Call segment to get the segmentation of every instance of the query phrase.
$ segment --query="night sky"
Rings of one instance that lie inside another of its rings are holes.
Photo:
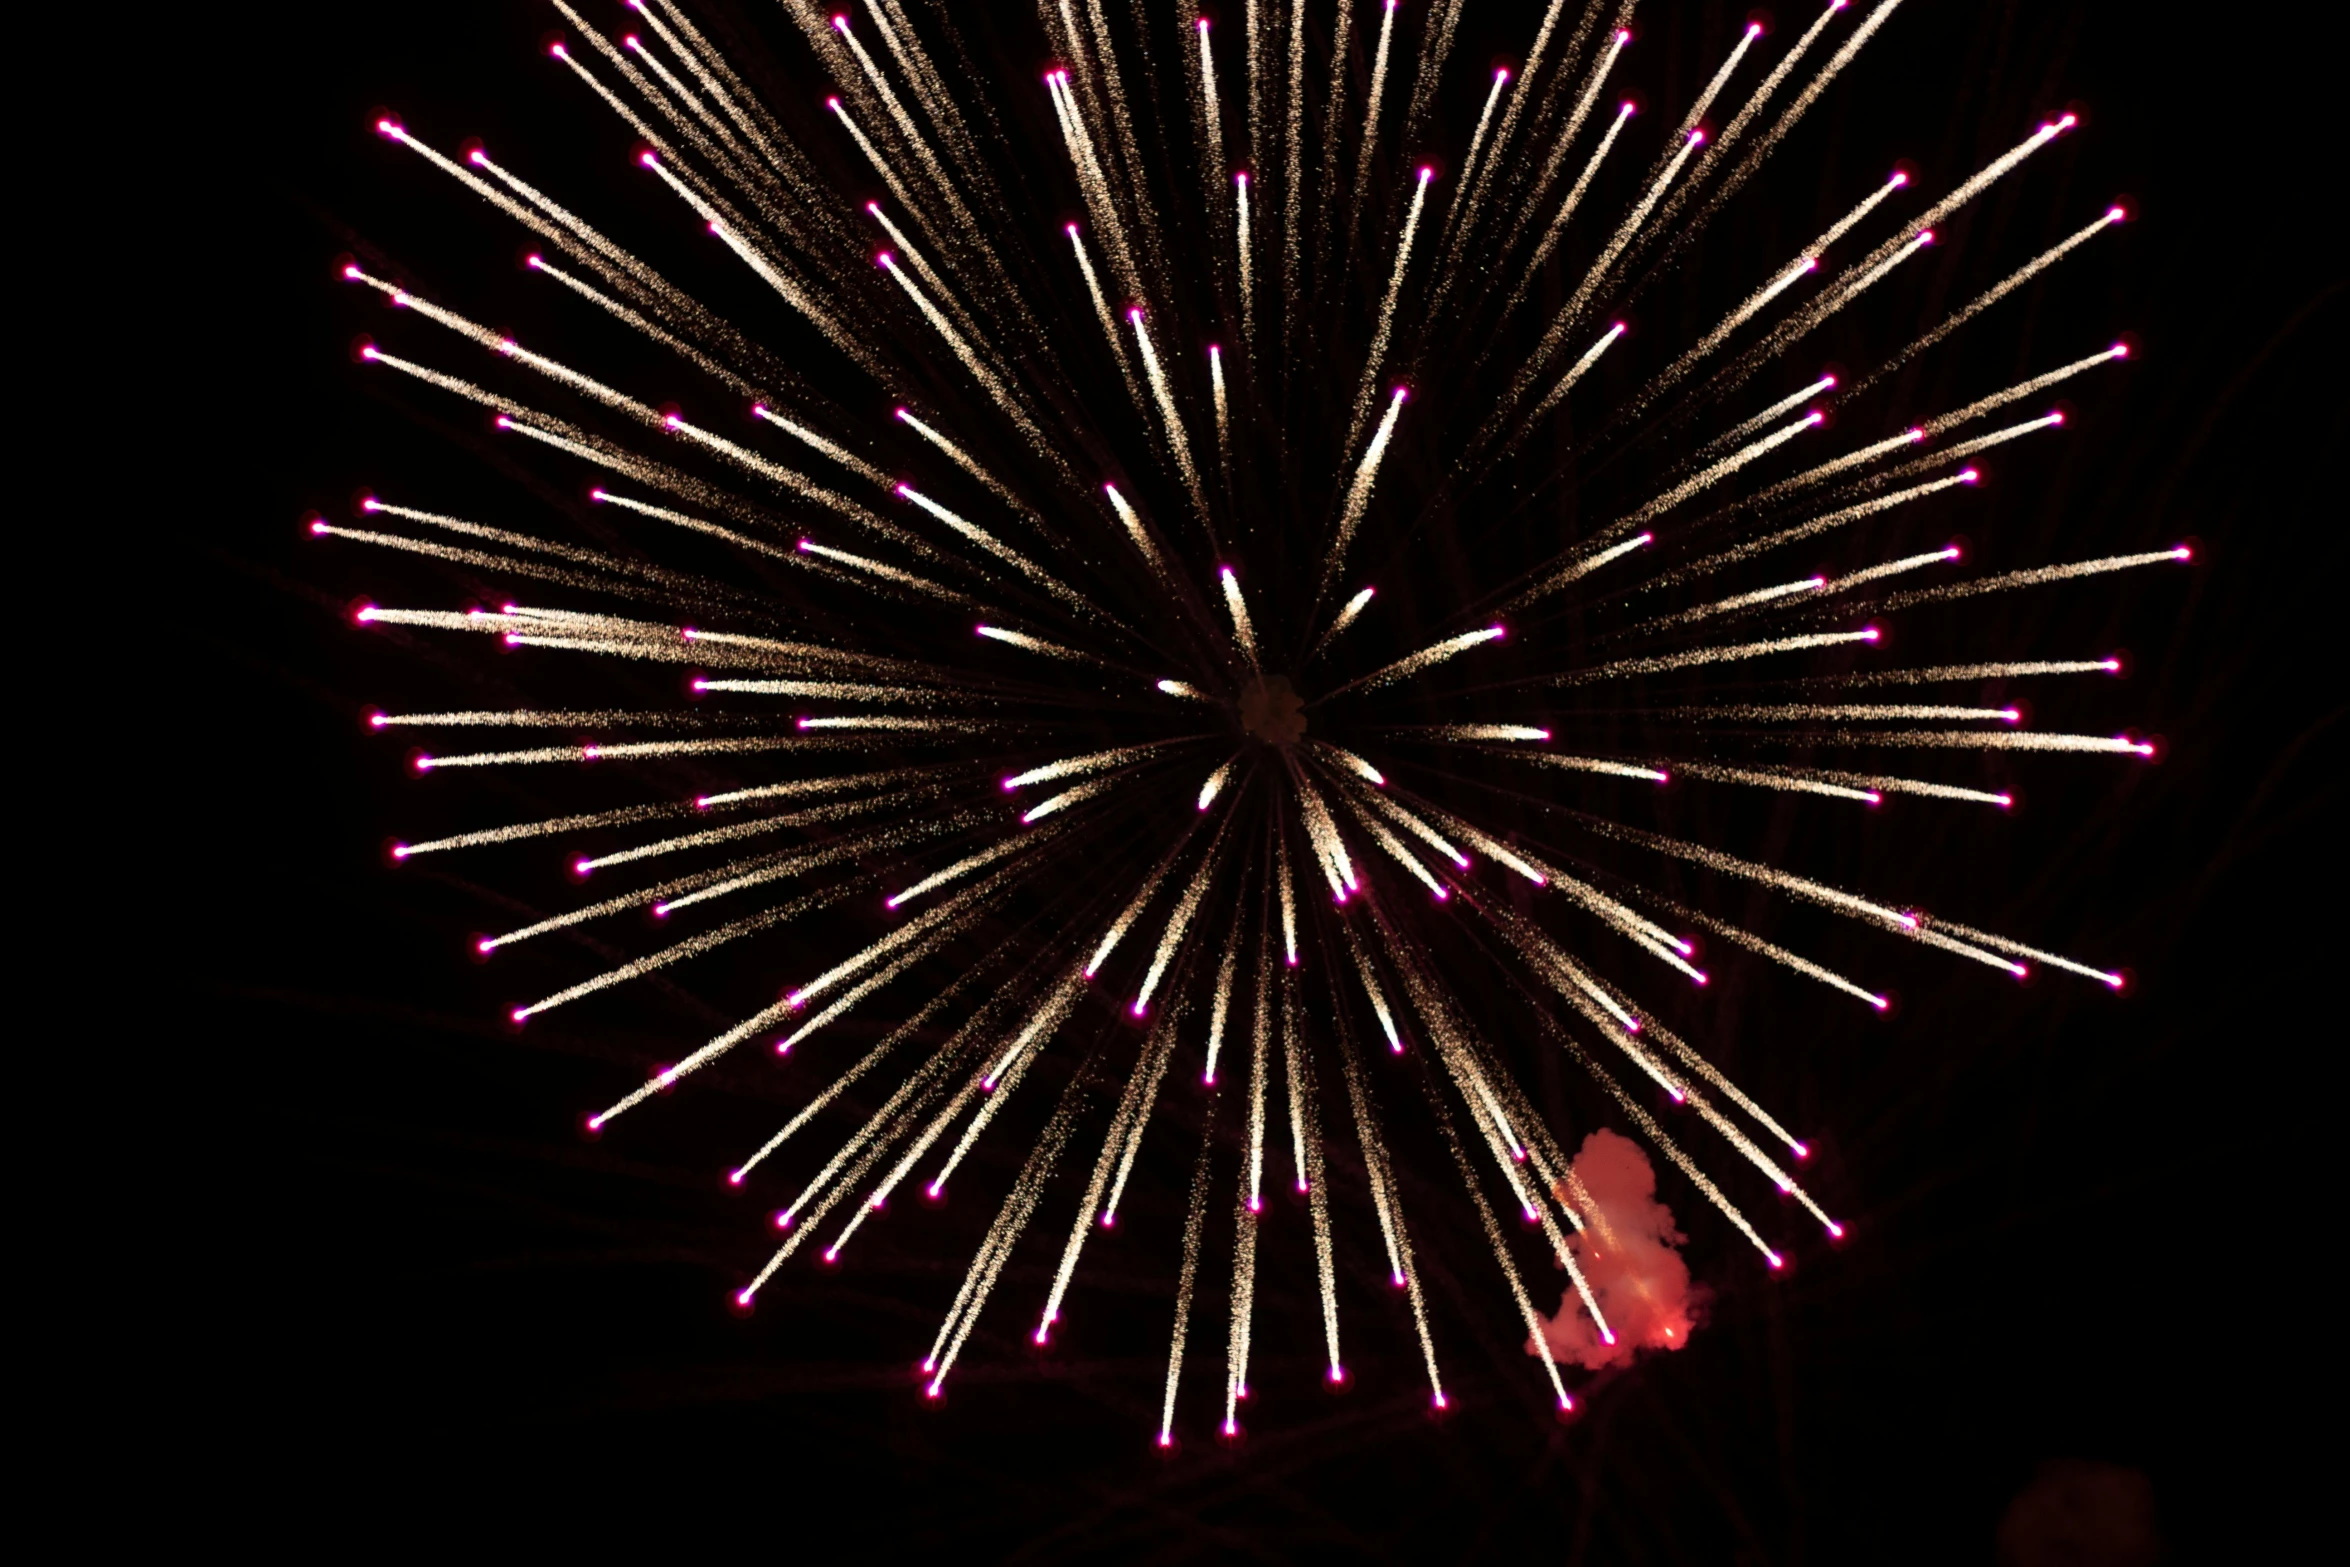
[[[2131,995],[2045,977],[2020,988],[1965,962],[1882,958],[1904,1004],[1885,1022],[1823,1003],[1788,975],[1736,964],[1689,1023],[1821,1137],[1818,1182],[1855,1235],[1773,1279],[1687,1187],[1665,1181],[1710,1305],[1691,1348],[1585,1381],[1579,1418],[1559,1424],[1463,1201],[1421,1200],[1454,1411],[1432,1420],[1412,1339],[1365,1314],[1341,1395],[1316,1387],[1319,1331],[1303,1208],[1275,1204],[1260,1268],[1260,1393],[1242,1444],[1209,1438],[1222,1291],[1206,1297],[1178,1454],[1152,1452],[1189,1137],[1165,1137],[1115,1238],[1089,1254],[1061,1341],[1039,1355],[1020,1329],[1051,1262],[1036,1238],[937,1408],[910,1374],[1017,1154],[981,1163],[962,1202],[877,1223],[837,1273],[794,1265],[739,1319],[726,1295],[765,1256],[764,1199],[729,1194],[720,1176],[818,1081],[746,1063],[584,1140],[578,1120],[738,1011],[727,975],[514,1032],[499,1023],[525,981],[468,961],[467,937],[571,890],[464,864],[391,870],[382,845],[425,824],[524,816],[523,785],[413,780],[364,710],[502,689],[469,647],[357,634],[345,614],[359,594],[435,603],[432,575],[307,540],[307,511],[344,519],[363,485],[448,496],[533,493],[470,412],[386,385],[347,351],[384,313],[332,274],[352,252],[504,322],[518,238],[366,129],[385,106],[444,148],[476,133],[579,193],[606,168],[623,223],[674,222],[621,167],[604,119],[536,50],[551,9],[438,1],[243,21],[211,107],[268,156],[196,190],[226,387],[180,482],[207,499],[148,523],[208,612],[183,630],[190,739],[207,762],[167,792],[193,846],[173,866],[174,1049],[207,1064],[208,1137],[134,1200],[169,1207],[192,1187],[211,1222],[171,1289],[207,1327],[190,1365],[263,1514],[283,1505],[394,1530],[488,1508],[555,1538],[603,1517],[798,1560],[1992,1562],[2001,1518],[2049,1463],[2111,1464],[2144,1476],[2175,1561],[2271,1560],[2250,1542],[2304,1504],[2296,1427],[2325,1430],[2313,1368],[2331,1357],[2330,1229],[2305,1215],[2340,1025],[2311,1000],[2336,984],[2343,757],[2339,621],[2344,263],[2311,205],[2340,182],[2310,154],[2315,40],[2159,28],[2143,6],[1914,0],[1855,67],[1854,96],[1910,129],[1812,153],[1855,169],[1910,158],[1935,192],[2068,101],[2088,119],[2014,203],[1991,203],[1957,242],[2019,258],[2125,193],[2136,220],[1983,326],[1946,372],[1979,385],[2132,337],[2131,364],[2064,389],[2073,422],[2047,452],[2003,458],[1968,532],[2004,567],[2199,541],[2194,567],[2099,579],[1968,610],[1966,646],[2047,658],[2126,647],[2133,667],[2083,720],[2163,735],[2159,766],[2094,757],[2019,766],[2026,808],[1993,822],[1907,804],[1852,834],[1816,810],[1785,845],[1789,865],[2136,971]],[[1676,114],[1737,15],[1656,0],[1641,92]],[[771,6],[724,7],[800,101],[821,79]],[[1034,80],[1026,7],[980,37],[1001,97]],[[1800,175],[1760,195],[1812,212]],[[1366,1212],[1344,1244],[1375,1251]]]

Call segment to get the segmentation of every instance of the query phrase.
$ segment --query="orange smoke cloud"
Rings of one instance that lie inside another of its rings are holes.
[[[1542,1333],[1555,1360],[1593,1370],[1630,1363],[1640,1350],[1682,1348],[1695,1326],[1693,1311],[1700,1303],[1678,1247],[1685,1242],[1668,1207],[1656,1198],[1655,1172],[1638,1145],[1618,1133],[1602,1129],[1588,1135],[1556,1195],[1585,1218],[1586,1230],[1569,1238],[1569,1246],[1614,1337],[1605,1337],[1570,1282],[1556,1316],[1542,1324]]]

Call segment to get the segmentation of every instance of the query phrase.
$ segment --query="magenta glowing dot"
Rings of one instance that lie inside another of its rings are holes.
[[[1139,1018],[1146,1015],[1146,1003],[1138,999],[1130,1009],[1131,1015]]]
[[[529,1014],[528,1009],[524,1008],[516,1008],[509,1013],[510,1021],[518,1025],[525,1022]],[[591,1119],[590,1126],[594,1127],[599,1123]]]
[[[1449,901],[1450,894],[1448,890],[1440,886],[1433,890],[1434,900],[1440,902]]]
[[[1260,1196],[1252,1194],[1248,1204],[1249,1211],[1253,1214],[1261,1212],[1262,1208],[1262,1201]]]
[[[1142,314],[1141,310],[1137,307],[1130,307],[1127,313],[1130,323],[1139,324]]]
[[[1873,1007],[1881,1012],[1889,1010],[1891,1004],[1890,998],[1876,995],[1871,995],[1866,998]]]
[[[324,522],[315,520],[310,524],[309,531],[314,535],[323,535],[329,532],[329,526]],[[380,726],[381,722],[380,717],[373,721]]]
[[[1827,1222],[1827,1229],[1832,1237],[1839,1239],[1844,1238],[1845,1230],[1841,1225],[1832,1220]]]
[[[2066,416],[2063,411],[2060,409],[2051,411],[2047,418],[2050,423],[2061,426],[2065,421]]]
[[[657,919],[666,919],[670,913],[670,906],[666,903],[657,903],[651,907],[651,914]]]
[[[835,96],[828,96],[826,100],[826,106],[833,111],[838,112],[840,107],[840,100]]]
[[[1172,1439],[1169,1433],[1162,1431],[1157,1438],[1157,1445],[1162,1448],[1168,1448],[1172,1446]],[[1204,20],[1200,24],[1201,32],[1205,33],[1207,25]]]
[[[1627,99],[1620,104],[1619,113],[1621,117],[1628,117],[1636,112],[1636,106],[1633,101]]]
[[[894,256],[890,251],[884,250],[877,253],[876,258],[876,264],[886,269],[894,268]]]
[[[2057,122],[2054,128],[2059,131],[2069,129],[2078,123],[2077,116],[2068,112]]]
[[[1438,1392],[1433,1395],[1433,1407],[1440,1410],[1448,1407],[1448,1403],[1444,1394]]]
[[[405,859],[412,852],[409,847],[403,844],[394,844],[391,849],[391,854],[394,859]]]
[[[791,1212],[787,1210],[776,1210],[772,1216],[772,1221],[775,1228],[779,1230],[787,1230],[791,1228],[794,1221]]]
[[[1235,1422],[1228,1418],[1224,1423],[1222,1427],[1223,1434],[1227,1436],[1237,1435],[1237,1428]]]
[[[837,1247],[827,1250],[822,1254],[824,1259],[828,1263],[833,1263],[837,1262]]]
[[[606,1118],[603,1114],[599,1113],[588,1116],[583,1124],[590,1131],[599,1131]]]
[[[1033,1337],[1033,1342],[1040,1346],[1045,1345],[1047,1341],[1047,1326],[1040,1325]]]
[[[584,876],[590,873],[593,868],[592,862],[584,858],[575,861],[572,869],[574,874]]]
[[[1695,129],[1690,134],[1690,142],[1692,146],[1702,146],[1707,138],[1707,133],[1701,129]]]
[[[2125,342],[2116,342],[2109,351],[2116,358],[2127,358],[2130,353],[2130,346]]]
[[[1791,1144],[1791,1154],[1798,1160],[1808,1159],[1811,1151],[1807,1145],[1802,1143]]]
[[[1235,172],[1236,183],[1244,187],[1249,183],[1249,177],[1247,171],[1243,170]]]
[[[1970,467],[1961,471],[1957,477],[1959,481],[1970,485],[1978,482],[1980,478],[1979,470]]]
[[[1400,1272],[1391,1272],[1391,1286],[1398,1288],[1406,1287],[1406,1277]]]
[[[727,1181],[730,1186],[741,1186],[745,1177],[745,1172],[740,1169],[728,1172]]]
[[[845,14],[835,13],[830,19],[830,24],[835,28],[845,34],[849,28],[849,23]]]
[[[1701,987],[1710,985],[1710,977],[1705,971],[1697,971],[1692,976],[1693,982]],[[1874,797],[1871,802],[1874,803]]]
[[[624,47],[641,52],[642,48],[641,42],[637,35],[632,33],[624,35],[623,42]]]
[[[643,167],[652,168],[657,166],[659,160],[654,152],[648,149],[640,153],[638,160]]]
[[[1433,166],[1423,164],[1418,171],[1418,176],[1423,183],[1432,179],[1434,174]]]
[[[2192,546],[2182,544],[2171,552],[2174,558],[2184,561],[2191,560],[2193,556]]]
[[[1216,1081],[1212,1073],[1203,1075],[1202,1082],[1204,1086],[1214,1086]]]
[[[479,939],[475,944],[477,952],[485,955],[494,950],[496,943],[489,938]]]
[[[1774,1271],[1783,1268],[1784,1260],[1778,1253],[1766,1251],[1765,1255],[1769,1265]]]
[[[1495,78],[1496,83],[1506,82],[1510,77],[1510,71],[1505,67],[1496,67]]]
[[[373,344],[362,345],[360,354],[363,359],[371,361],[381,357],[380,352]],[[501,429],[506,424],[502,417],[498,422]]]
[[[2003,721],[2013,724],[2021,721],[2022,714],[2019,709],[2011,707],[2000,711],[1999,715]]]
[[[1874,626],[1868,626],[1859,634],[1863,640],[1875,642],[1881,639],[1881,628]]]
[[[347,264],[342,271],[342,275],[348,280],[358,280],[364,277],[361,269],[354,264]]]

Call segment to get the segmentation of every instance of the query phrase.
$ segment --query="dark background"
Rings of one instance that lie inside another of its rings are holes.
[[[173,1281],[195,1467],[221,1460],[246,1480],[214,1494],[255,1521],[321,1508],[389,1531],[490,1508],[551,1531],[611,1517],[685,1538],[729,1536],[809,1559],[1177,1560],[1988,1561],[2000,1513],[2047,1459],[2102,1459],[2144,1472],[2180,1560],[2247,1560],[2304,1506],[2332,1355],[2323,1259],[2334,1242],[2307,1214],[2336,1024],[2313,1001],[2333,980],[2342,753],[2338,635],[2324,606],[2340,583],[2342,265],[2317,206],[2311,40],[2162,26],[2140,6],[2068,4],[2047,21],[2062,67],[2026,95],[2088,104],[2084,181],[2136,199],[2093,331],[2128,329],[2146,351],[2125,381],[2090,394],[2059,479],[2066,558],[2196,536],[2207,548],[2192,576],[2093,586],[2077,628],[2133,649],[2129,721],[2168,737],[2164,764],[2044,788],[1974,862],[2005,899],[1982,922],[2133,964],[2142,984],[2124,1000],[1920,967],[1894,1023],[1799,1046],[1856,1243],[1758,1287],[1715,1235],[1692,1247],[1716,1303],[1692,1348],[1593,1385],[1577,1423],[1552,1423],[1507,1324],[1447,1344],[1457,1412],[1431,1422],[1406,1340],[1365,1344],[1348,1394],[1308,1394],[1315,1328],[1297,1217],[1274,1216],[1262,1407],[1235,1449],[1205,1438],[1221,1326],[1195,1327],[1189,1446],[1169,1461],[1151,1453],[1166,1315],[1165,1245],[1089,1254],[1088,1314],[1132,1323],[1027,1356],[1003,1307],[942,1408],[924,1408],[907,1371],[960,1271],[974,1211],[906,1216],[840,1275],[789,1269],[742,1321],[724,1294],[761,1257],[760,1208],[722,1189],[723,1154],[797,1098],[748,1071],[588,1144],[576,1121],[659,1053],[658,1024],[501,1029],[508,987],[463,960],[496,895],[457,879],[386,870],[379,845],[412,818],[412,782],[358,720],[421,656],[357,643],[339,619],[366,572],[320,562],[297,523],[434,449],[445,433],[383,405],[344,351],[362,321],[328,264],[358,240],[400,247],[418,184],[364,129],[376,105],[433,120],[441,142],[526,121],[545,95],[537,8],[445,4],[247,14],[214,62],[207,105],[241,150],[183,180],[215,378],[185,387],[196,444],[178,478],[202,500],[147,522],[202,605],[172,655],[195,747],[171,884],[177,986],[159,1075],[204,1108],[202,1142],[141,1201],[207,1215]],[[1940,40],[1995,26],[1999,10],[1915,0],[1857,66],[1951,88]],[[1957,850],[1928,832],[1889,841],[1868,869],[1889,885]],[[1739,1024],[1776,1043],[1773,985],[1765,979]],[[680,991],[669,1019],[690,1031],[703,1009]]]

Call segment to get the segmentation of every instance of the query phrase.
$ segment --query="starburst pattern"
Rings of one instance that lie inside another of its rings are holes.
[[[1746,264],[1741,301],[1681,342],[1629,342],[1633,307],[1667,279],[1902,2],[1833,3],[1783,39],[1748,24],[1643,155],[1635,101],[1615,99],[1633,4],[1541,7],[1517,67],[1494,68],[1461,132],[1444,109],[1462,4],[1248,3],[1233,36],[1193,9],[1042,0],[1042,79],[980,82],[953,12],[868,0],[852,15],[785,0],[822,87],[822,115],[795,125],[675,3],[632,0],[615,36],[561,2],[551,58],[638,141],[635,173],[723,252],[750,306],[724,314],[598,226],[598,193],[550,194],[478,146],[452,156],[390,117],[376,129],[529,234],[527,265],[621,352],[665,355],[658,390],[629,391],[354,260],[343,273],[419,322],[360,347],[365,362],[487,410],[503,439],[591,487],[594,547],[396,497],[315,533],[429,556],[561,604],[358,609],[360,622],[487,637],[540,658],[613,662],[614,690],[666,665],[685,689],[673,704],[374,714],[381,730],[520,734],[413,756],[417,772],[589,764],[628,798],[395,847],[395,859],[570,841],[573,874],[606,895],[478,941],[483,956],[595,922],[649,914],[664,940],[513,1011],[516,1024],[738,943],[777,979],[778,995],[588,1119],[598,1129],[733,1051],[831,1051],[828,1086],[729,1173],[736,1185],[784,1179],[776,1246],[739,1301],[805,1251],[833,1261],[910,1181],[935,1199],[1031,1077],[1063,1082],[922,1363],[935,1396],[1031,1229],[1068,1222],[1032,1336],[1047,1343],[1090,1236],[1110,1228],[1164,1100],[1195,1093],[1199,1133],[1159,1440],[1170,1442],[1222,1148],[1237,1150],[1222,1426],[1248,1392],[1258,1216],[1281,1163],[1309,1211],[1330,1380],[1344,1380],[1334,1247],[1357,1219],[1407,1304],[1437,1406],[1444,1388],[1381,1102],[1423,1098],[1562,1409],[1572,1405],[1493,1194],[1524,1216],[1602,1341],[1615,1340],[1572,1238],[1602,1218],[1519,1079],[1530,1050],[1562,1051],[1586,1070],[1603,1106],[1777,1269],[1785,1255],[1741,1205],[1758,1180],[1834,1237],[1844,1232],[1794,1174],[1809,1148],[1641,999],[1657,985],[1707,985],[1706,949],[1740,951],[1883,1012],[1884,992],[1671,894],[1673,866],[1693,866],[2017,978],[2042,965],[2120,988],[2124,975],[1652,826],[1641,796],[1671,787],[1766,791],[1844,811],[1908,794],[1947,811],[2011,805],[1987,780],[1879,761],[1886,752],[2154,754],[2149,739],[2042,731],[1983,684],[2115,672],[2113,655],[1900,666],[1880,646],[1900,612],[2187,557],[2183,547],[1966,578],[1962,545],[1871,555],[1868,531],[1963,499],[1983,452],[2060,426],[2043,394],[2129,354],[2118,342],[1873,439],[1851,437],[1885,379],[2127,215],[2113,206],[1857,376],[1789,374],[1795,352],[1867,292],[1900,287],[1947,220],[2074,127],[2060,115],[1922,206],[1902,169],[1857,192],[1808,243]],[[869,1104],[846,1140],[782,1178],[827,1110]],[[1359,1155],[1364,1212],[1332,1209],[1326,1150]],[[1494,1017],[1451,965],[1478,960],[1524,1008]],[[675,791],[664,768],[741,767],[730,787]],[[1795,545],[1857,556],[1834,571],[1791,571]],[[447,369],[428,326],[491,364]]]

